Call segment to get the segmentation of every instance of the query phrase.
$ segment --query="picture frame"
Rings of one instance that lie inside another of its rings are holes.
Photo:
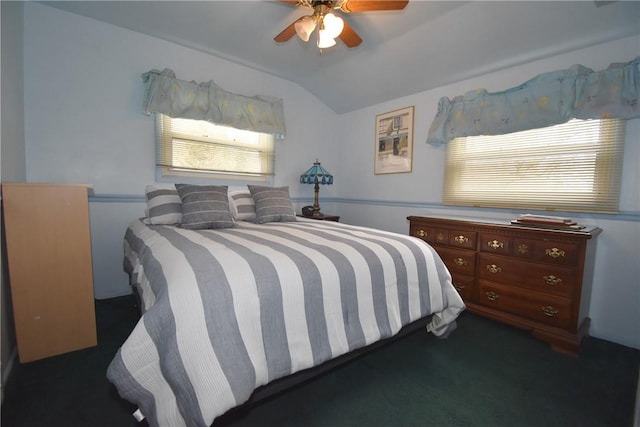
[[[375,141],[374,174],[406,173],[412,171],[414,106],[410,106],[405,108],[377,115],[375,122]]]

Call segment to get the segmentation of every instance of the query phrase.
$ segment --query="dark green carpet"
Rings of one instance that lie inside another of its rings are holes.
[[[215,422],[213,427],[270,426],[340,427],[345,426],[530,426],[623,427],[632,425],[640,355],[640,351],[589,337],[584,340],[580,357],[574,358],[555,353],[545,344],[532,338],[529,333],[466,313],[458,320],[458,329],[447,340],[439,340],[421,330],[357,359],[323,376],[256,405],[232,411]],[[134,406],[122,400],[105,378],[106,368],[119,344],[124,340],[136,321],[136,309],[130,296],[96,302],[99,347],[21,365],[15,365],[5,388],[5,398],[2,406],[1,425],[6,427],[35,426],[75,426],[90,427],[147,426],[132,419]]]

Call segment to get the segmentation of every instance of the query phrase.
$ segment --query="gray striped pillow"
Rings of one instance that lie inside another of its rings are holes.
[[[256,221],[256,209],[254,200],[250,192],[245,190],[241,190],[239,191],[233,191],[229,193],[230,210],[235,220]]]
[[[180,224],[182,220],[182,203],[177,191],[175,188],[162,188],[152,185],[148,185],[145,189],[145,194],[147,206],[146,213],[146,222],[155,225],[171,225]]]
[[[288,186],[280,187],[271,187],[248,185],[250,191],[256,206],[256,223],[279,222],[287,222],[296,221],[296,216],[290,198]]]
[[[175,184],[178,193],[182,202],[182,227],[188,229],[230,228],[235,225],[229,209],[229,205],[227,192],[228,186],[214,186],[182,184]]]

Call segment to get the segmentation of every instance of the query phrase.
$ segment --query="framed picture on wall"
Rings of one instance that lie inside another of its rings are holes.
[[[375,147],[374,170],[375,174],[403,173],[412,171],[413,143],[413,128],[414,106],[412,106],[382,114],[376,116],[375,131]]]

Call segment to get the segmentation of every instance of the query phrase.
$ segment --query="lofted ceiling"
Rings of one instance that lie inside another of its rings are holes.
[[[314,42],[305,43],[296,36],[284,44],[272,40],[281,30],[311,10],[275,1],[54,1],[41,3],[209,53],[294,82],[305,88],[337,113],[343,113],[537,59],[621,38],[640,34],[640,1],[435,1],[411,0],[403,11],[366,12],[343,15],[364,41],[356,48],[347,48],[339,39],[336,46],[319,51]]]

